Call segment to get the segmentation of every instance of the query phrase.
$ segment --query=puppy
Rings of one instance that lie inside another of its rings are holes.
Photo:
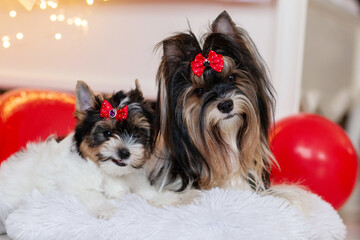
[[[55,138],[50,138],[44,142],[28,144],[26,149],[15,154],[1,164],[0,171],[0,197],[13,209],[19,208],[24,197],[36,189],[45,195],[50,189],[74,195],[87,207],[94,216],[107,219],[114,213],[115,209],[110,200],[120,199],[124,194],[150,188],[144,172],[142,168],[145,162],[151,155],[153,143],[153,112],[148,102],[143,99],[142,93],[137,85],[136,89],[126,92],[120,91],[114,94],[101,94],[95,95],[91,89],[83,82],[79,81],[76,87],[76,108],[75,115],[78,121],[74,132],[58,143]]]
[[[157,74],[158,84],[158,106],[159,116],[157,122],[156,145],[155,154],[151,161],[148,173],[151,182],[160,187],[180,191],[190,187],[202,189],[210,189],[214,187],[234,187],[244,189],[265,190],[270,186],[269,173],[272,158],[268,142],[268,132],[273,113],[274,99],[273,88],[269,79],[266,65],[246,31],[236,26],[224,10],[212,24],[210,32],[204,35],[201,44],[192,32],[177,34],[166,39],[160,43],[163,49],[163,57]]]

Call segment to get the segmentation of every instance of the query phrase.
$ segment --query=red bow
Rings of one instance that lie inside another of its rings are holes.
[[[191,66],[192,70],[196,76],[200,77],[204,71],[205,69],[205,63],[211,64],[210,65],[210,67],[216,71],[219,72],[221,72],[224,66],[223,56],[219,54],[217,54],[212,50],[210,50],[208,56],[208,58],[204,58],[200,52],[197,56],[196,56],[194,61],[191,62]]]
[[[111,104],[106,100],[105,99],[102,103],[100,111],[100,117],[107,118],[114,118],[118,121],[119,120],[123,121],[123,120],[127,119],[128,113],[128,106],[126,106],[120,109],[117,109],[113,108]]]

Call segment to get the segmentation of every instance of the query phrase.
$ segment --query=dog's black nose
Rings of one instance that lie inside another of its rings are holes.
[[[118,153],[121,159],[128,159],[130,156],[130,151],[129,153],[128,149],[124,148],[121,149],[120,150],[119,148]]]
[[[228,113],[232,111],[233,107],[233,101],[231,100],[227,100],[223,102],[222,102],[217,105],[217,107],[219,110],[220,111],[223,113]]]

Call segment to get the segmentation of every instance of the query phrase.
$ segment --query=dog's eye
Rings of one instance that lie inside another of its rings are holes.
[[[198,97],[200,98],[204,93],[204,89],[202,88],[197,88],[194,90],[194,94]]]
[[[235,78],[235,76],[233,75],[229,75],[228,78],[229,81],[233,81]]]
[[[105,138],[108,138],[112,136],[112,132],[108,130],[106,131],[104,131],[103,134]]]

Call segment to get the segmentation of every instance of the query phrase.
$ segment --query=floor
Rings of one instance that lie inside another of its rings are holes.
[[[347,227],[348,234],[346,240],[360,240],[360,178],[359,176],[357,185],[352,195],[345,205],[340,209],[339,213]]]
[[[349,223],[347,224],[348,234],[346,240],[360,240],[360,223],[358,222],[356,223]]]

